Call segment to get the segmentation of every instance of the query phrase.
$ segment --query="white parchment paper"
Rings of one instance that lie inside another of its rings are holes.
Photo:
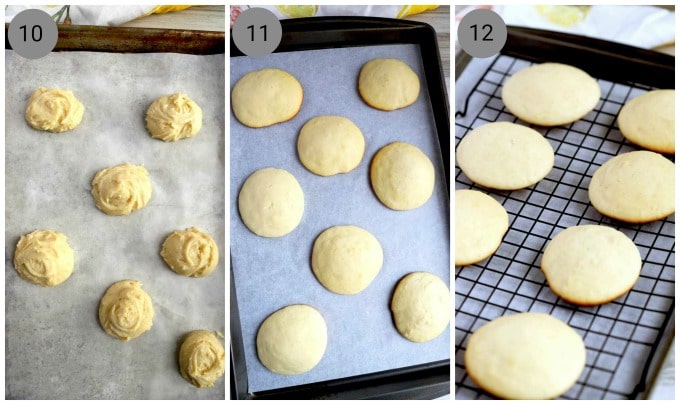
[[[197,389],[182,378],[177,365],[178,342],[185,333],[200,328],[224,333],[224,107],[224,55],[128,54],[77,52],[53,53],[39,60],[28,60],[6,50],[5,134],[6,162],[5,263],[6,399],[222,399],[225,395],[224,376],[210,389]],[[20,279],[12,264],[15,246],[20,236],[37,229],[51,229],[65,233],[75,253],[76,264],[71,278],[54,288],[43,288]],[[155,314],[151,330],[126,343],[108,336],[98,324],[99,299],[111,284],[122,279],[138,279],[152,299]],[[90,192],[90,182],[98,170],[125,162],[144,165],[149,172],[153,193],[148,206],[126,217],[108,216],[96,208]],[[196,279],[178,275],[168,268],[159,254],[162,242],[174,230],[195,226],[213,237],[222,252],[217,269],[210,276]],[[203,109],[203,127],[195,138],[167,143],[151,138],[145,130],[145,111],[156,97],[177,92],[185,92]],[[74,131],[56,134],[33,130],[25,121],[24,114],[29,95],[39,86],[70,89],[85,106],[84,120]]]
[[[402,276],[415,271],[427,271],[435,274],[449,285],[449,208],[441,156],[418,45],[389,45],[273,54],[263,58],[231,57],[231,87],[247,72],[268,67],[280,68],[295,75],[304,88],[304,99],[300,112],[291,121],[260,129],[246,128],[231,115],[230,160],[231,253],[246,359],[249,392],[292,386],[428,363],[449,358],[449,330],[430,342],[417,344],[404,339],[394,327],[389,306],[393,290]],[[255,345],[257,330],[267,316],[284,306],[299,303],[308,304],[318,309],[325,318],[328,329],[328,344],[323,359],[311,371],[295,376],[283,376],[270,372],[259,362]],[[311,250],[315,238],[329,226],[354,224],[368,230],[380,241],[384,252],[384,264],[376,279],[361,293],[349,296],[335,294],[325,289],[316,279],[310,267]],[[262,238],[249,231],[240,219],[237,202],[240,188],[250,173],[265,167],[283,168],[295,176],[305,193],[305,211],[301,222],[295,230],[281,238]],[[437,172],[434,194],[423,206],[411,211],[393,211],[382,205],[373,193],[369,178],[370,160],[380,148],[394,141],[404,141],[416,145],[432,160]],[[318,115],[341,115],[350,119],[362,130],[366,143],[365,155],[360,165],[348,174],[322,177],[309,172],[298,160],[296,146],[298,132],[305,122]],[[421,81],[421,92],[416,103],[406,108],[390,112],[379,111],[364,104],[358,93],[356,83],[361,66],[371,58],[400,58],[417,73]]]

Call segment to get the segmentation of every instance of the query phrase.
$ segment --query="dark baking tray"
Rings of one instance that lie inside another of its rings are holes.
[[[426,79],[441,150],[446,175],[447,193],[449,188],[449,149],[450,127],[448,101],[435,30],[430,26],[423,23],[372,17],[313,17],[281,21],[283,33],[281,42],[275,52],[282,52],[392,44],[415,44],[419,45],[424,66]],[[236,294],[232,271],[230,304],[231,346],[230,361],[231,399],[310,399],[314,398],[333,399],[430,399],[440,397],[450,393],[450,360],[400,369],[255,393],[249,392]],[[243,56],[232,40],[230,46],[230,56]]]

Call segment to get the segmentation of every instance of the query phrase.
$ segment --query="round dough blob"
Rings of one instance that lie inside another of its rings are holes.
[[[293,375],[303,373],[310,370],[317,365],[323,356],[327,343],[327,327],[322,315],[315,309],[310,306],[298,304],[285,307],[271,314],[261,325],[258,331],[256,343],[258,356],[263,365],[272,372],[285,375]]]
[[[404,142],[394,142],[380,149],[373,158],[370,169],[371,184],[376,195],[383,204],[394,210],[408,210],[417,208],[424,204],[433,193],[435,176],[434,167],[431,161],[419,148]]]
[[[441,279],[431,273],[423,272],[413,272],[402,278],[398,284],[392,296],[391,309],[394,321],[399,333],[407,339],[414,342],[425,342],[434,339],[446,330],[449,323],[451,307],[449,289]]]
[[[480,126],[471,131],[460,141],[456,153],[456,160],[459,166],[466,176],[476,183],[482,186],[502,190],[516,190],[531,186],[545,177],[553,167],[554,161],[554,152],[549,142],[538,132],[528,127],[507,122],[495,122]]]
[[[545,126],[554,126],[567,124],[579,120],[596,107],[601,95],[601,90],[596,80],[580,69],[568,65],[556,63],[544,63],[530,66],[517,72],[505,81],[502,88],[502,100],[507,109],[521,119],[529,123]]]
[[[25,117],[29,125],[35,129],[58,133],[68,131],[74,129],[82,120],[84,113],[84,107],[82,103],[76,99],[74,95],[71,91],[54,88],[48,88],[40,87],[33,92],[28,101],[26,110]]]
[[[602,214],[615,219],[632,223],[644,223],[661,219],[675,212],[675,199],[674,194],[675,178],[674,163],[657,153],[648,151],[634,151],[619,155],[610,159],[595,171],[590,182],[588,192],[590,200],[595,209]]]
[[[302,218],[304,207],[304,197],[302,189],[294,176],[285,170],[274,168],[265,168],[255,172],[248,177],[241,189],[238,202],[240,215],[245,225],[255,234],[265,237],[279,237],[287,234],[297,227]]]
[[[219,250],[216,244],[210,235],[204,233],[193,227],[183,230],[174,232],[165,239],[160,254],[168,266],[178,274],[191,277],[203,277],[212,273],[218,264],[219,256]]]
[[[223,346],[211,331],[203,330],[197,330],[189,333],[185,336],[179,351],[179,366],[182,377],[198,388],[203,388],[212,387],[217,380],[224,374],[225,368],[225,351]]]
[[[383,265],[383,250],[378,240],[369,232],[357,226],[334,226],[323,231],[314,242],[312,253],[312,269],[319,282],[330,291],[340,294],[357,294],[366,288],[377,275]]]
[[[591,306],[610,302],[628,292],[638,279],[642,265],[641,256],[635,244],[623,233],[610,227],[599,225],[582,225],[567,228],[555,236],[546,247],[541,262],[541,268],[552,291],[566,301],[576,305]]]
[[[479,262],[492,255],[499,247],[503,238],[509,227],[509,218],[507,212],[501,204],[491,197],[481,192],[474,190],[455,190],[455,230],[456,234],[455,249],[455,266],[463,266]]]
[[[349,119],[339,116],[320,116],[307,121],[300,131],[297,143],[298,154],[301,162],[307,169],[316,174],[323,176],[329,176],[341,173],[347,173],[358,166],[364,155],[365,142],[361,130]]]
[[[14,266],[20,277],[33,283],[46,287],[58,285],[70,277],[74,268],[74,252],[68,243],[67,238],[63,233],[47,230],[37,230],[26,235],[22,235],[15,249]]]
[[[151,297],[141,288],[142,284],[138,281],[130,280],[123,280],[112,284],[100,300],[99,313],[99,320],[103,330],[111,336],[123,341],[127,341],[137,337],[151,328],[154,314]]]
[[[201,108],[185,94],[181,93],[177,93],[160,97],[153,102],[149,107],[146,113],[146,126],[148,131],[152,137],[167,142],[172,142],[180,139],[193,137],[198,133],[202,126],[202,118],[203,116]]]
[[[358,87],[360,95],[366,104],[374,108],[386,111],[394,110],[406,107],[412,104],[417,100],[420,88],[420,82],[416,73],[405,63],[397,59],[373,59],[363,65],[359,74]]]
[[[142,208],[147,205],[152,193],[152,189],[147,170],[141,165],[137,166],[129,163],[125,163],[120,165],[104,169],[98,172],[95,176],[92,182],[92,193],[95,203],[100,210],[109,215],[127,215]]]
[[[675,90],[653,90],[639,96],[627,102],[620,111],[617,121],[619,128],[626,139],[635,144],[647,149],[657,152],[671,154],[675,153]]]
[[[232,90],[232,107],[235,117],[244,125],[255,128],[264,127],[287,121],[296,116],[300,109],[303,99],[303,90],[301,85],[295,77],[283,70],[269,68],[248,73],[241,78],[234,86]]]
[[[581,336],[565,323],[550,315],[541,313],[519,313],[498,318],[480,327],[470,336],[465,353],[465,366],[468,374],[477,385],[499,398],[523,400],[556,398],[568,391],[578,379],[585,366],[586,360],[586,350]]]

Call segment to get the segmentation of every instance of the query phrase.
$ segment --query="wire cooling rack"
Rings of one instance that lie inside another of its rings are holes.
[[[562,398],[567,399],[631,399],[640,397],[653,373],[652,358],[659,349],[674,316],[674,215],[662,220],[642,225],[632,225],[610,219],[598,213],[589,202],[588,186],[594,171],[610,158],[638,148],[623,139],[616,124],[618,112],[626,101],[651,89],[634,83],[615,83],[599,80],[602,96],[594,111],[571,125],[552,128],[532,127],[545,135],[555,151],[555,166],[547,177],[530,188],[509,192],[479,188],[456,167],[456,189],[476,189],[489,194],[504,206],[510,216],[510,227],[496,253],[479,264],[456,268],[455,289],[455,365],[456,399],[492,399],[489,395],[475,385],[465,372],[464,353],[470,334],[482,325],[501,316],[519,312],[540,312],[549,313],[566,322],[583,337],[587,351],[586,367],[578,381]],[[633,240],[640,251],[643,261],[640,278],[630,292],[611,303],[593,307],[579,307],[566,303],[552,293],[540,269],[542,254],[548,242],[564,228],[582,224],[604,224],[620,230]],[[506,78],[532,63],[501,54],[491,63],[456,114],[456,145],[469,130],[489,122],[506,121],[527,125],[505,109],[501,99],[502,84]]]

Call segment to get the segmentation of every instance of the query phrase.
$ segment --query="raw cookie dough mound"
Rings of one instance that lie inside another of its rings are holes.
[[[303,88],[296,78],[286,71],[270,68],[248,73],[238,80],[232,90],[232,107],[235,117],[244,125],[255,128],[264,127],[290,120],[299,112],[303,99]]]
[[[279,237],[287,234],[297,227],[302,218],[304,207],[304,195],[302,189],[294,176],[285,170],[274,168],[265,168],[255,172],[248,177],[241,189],[238,201],[240,215],[245,225],[255,234],[265,237]]]
[[[545,177],[553,167],[554,161],[554,152],[549,142],[538,132],[528,127],[507,122],[495,122],[480,126],[471,131],[460,141],[456,153],[456,160],[459,166],[466,176],[476,183],[482,186],[502,190],[516,190],[531,186]]]
[[[203,277],[212,273],[218,264],[219,256],[219,250],[216,244],[210,235],[204,233],[193,227],[180,231],[175,231],[165,239],[160,254],[168,266],[178,274],[191,277]]]
[[[635,144],[647,149],[657,152],[671,154],[675,153],[675,90],[653,90],[639,96],[627,102],[620,111],[617,121],[619,128],[626,139]]]
[[[410,341],[421,343],[434,339],[446,330],[449,322],[451,308],[450,301],[450,293],[448,288],[442,280],[433,274],[425,272],[415,272],[407,275],[400,280],[393,294],[391,304],[392,315],[396,326],[400,334]]]
[[[147,170],[142,165],[136,166],[129,163],[128,163],[104,169],[97,173],[92,182],[92,193],[95,203],[100,210],[109,215],[127,215],[144,207],[148,202],[152,193],[152,189]]]
[[[225,368],[225,351],[223,346],[212,332],[204,330],[197,330],[189,333],[185,336],[179,351],[179,366],[181,374],[185,379],[198,388],[212,387],[216,381],[224,374]]]
[[[394,110],[406,107],[414,103],[417,99],[420,88],[419,76],[405,63],[396,59],[373,59],[363,65],[359,75],[358,84],[359,93],[364,102],[374,108],[386,111]]]
[[[372,187],[379,200],[388,207],[394,210],[408,210],[417,208],[424,204],[433,193],[435,176],[434,167],[431,161],[419,148],[404,142],[394,142],[380,149],[373,158],[370,169],[370,175]]]
[[[318,364],[325,352],[327,341],[327,327],[322,315],[315,309],[307,305],[293,305],[282,308],[270,315],[261,325],[258,331],[256,344],[259,359],[267,369],[278,374],[291,375],[303,373],[310,370]]]
[[[193,137],[198,133],[202,126],[202,118],[203,116],[201,108],[185,94],[181,93],[177,93],[160,97],[151,104],[146,113],[146,126],[148,131],[152,137],[167,142],[172,142],[180,139]]]
[[[334,226],[323,231],[315,240],[312,252],[312,269],[319,282],[330,291],[340,294],[357,294],[366,288],[377,275],[383,265],[383,252],[379,241],[369,232],[357,226]]]
[[[68,243],[67,238],[63,233],[46,230],[39,230],[21,236],[15,250],[14,261],[14,266],[20,277],[33,283],[46,287],[58,285],[70,277],[74,268],[74,252]]]
[[[455,252],[455,266],[463,266],[479,262],[492,255],[499,247],[503,238],[509,227],[509,218],[507,212],[501,204],[491,197],[481,192],[474,190],[455,190],[455,229],[456,233]]]
[[[498,318],[477,329],[468,340],[465,356],[465,366],[468,374],[477,385],[499,398],[523,400],[556,398],[569,390],[578,379],[585,366],[586,360],[586,350],[581,336],[565,323],[550,315],[541,313],[519,313]]]
[[[529,123],[545,126],[556,126],[570,123],[579,120],[591,111],[597,104],[601,95],[601,91],[597,81],[580,69],[568,65],[556,63],[544,63],[531,66],[518,71],[505,81],[502,88],[502,99],[505,106],[516,116]]]
[[[588,194],[593,207],[602,214],[615,219],[632,223],[645,223],[661,219],[674,213],[675,207],[674,187],[675,181],[674,163],[657,153],[646,151],[634,151],[619,155],[610,159],[595,171],[589,185]]]
[[[346,173],[357,167],[363,158],[365,143],[361,130],[350,120],[344,117],[336,116],[319,116],[308,121],[301,129],[298,137],[297,146],[298,154],[301,162],[309,171],[322,176],[329,176],[341,173]]]
[[[71,91],[53,88],[48,88],[40,87],[34,91],[28,101],[26,110],[25,117],[29,125],[35,129],[58,133],[68,131],[74,129],[82,120],[84,113],[84,107],[81,102],[77,100]]]
[[[560,232],[549,242],[542,257],[541,268],[552,291],[566,301],[576,305],[589,306],[598,305],[610,302],[628,292],[638,279],[642,265],[641,256],[635,244],[625,234],[607,226],[597,225],[582,225],[570,227]]]
[[[123,280],[112,284],[101,299],[99,309],[99,321],[104,331],[111,336],[121,340],[126,341],[137,337],[151,328],[154,314],[152,303],[148,294],[142,290],[140,282],[131,280]]]

